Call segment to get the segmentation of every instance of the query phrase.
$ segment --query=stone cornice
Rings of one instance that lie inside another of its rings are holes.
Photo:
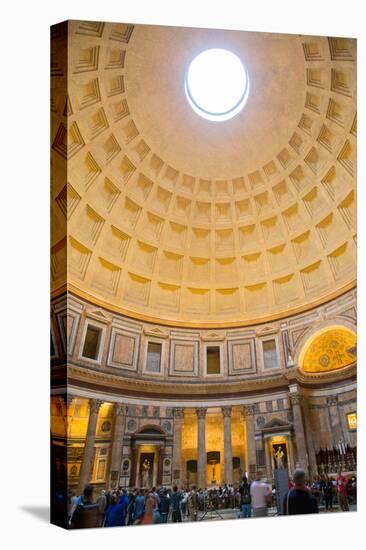
[[[112,375],[108,373],[97,372],[89,368],[73,365],[68,366],[69,383],[73,382],[75,384],[87,387],[103,387],[105,392],[107,388],[111,393],[122,394],[125,392],[128,394],[165,396],[181,396],[186,398],[203,396],[202,397],[206,398],[222,396],[234,397],[264,391],[278,390],[280,389],[285,390],[287,386],[286,378],[281,374],[274,377],[264,379],[260,378],[250,380],[229,382],[225,381],[207,383],[206,381],[191,383],[164,382],[139,379],[123,378],[122,376]]]

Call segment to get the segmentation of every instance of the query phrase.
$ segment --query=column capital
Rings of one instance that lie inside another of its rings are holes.
[[[89,405],[90,413],[98,413],[100,408],[103,403],[103,401],[98,399],[94,399],[94,398],[89,400]]]
[[[175,419],[178,418],[183,418],[184,416],[184,408],[182,407],[174,407],[172,410],[173,416]]]
[[[66,403],[67,408],[69,408],[72,403],[72,401],[77,397],[71,394],[67,393],[65,401]]]
[[[203,407],[197,407],[196,409],[196,413],[198,418],[205,418],[207,412],[207,408]]]
[[[243,406],[244,411],[244,415],[247,416],[253,416],[255,413],[255,408],[254,404],[248,404]]]
[[[225,406],[221,408],[223,416],[226,417],[231,417],[232,409],[232,407],[230,406]]]
[[[301,405],[301,404],[303,400],[303,396],[301,394],[295,393],[297,394],[291,394],[289,395],[291,403],[293,406],[296,405]]]
[[[127,414],[127,407],[125,404],[121,403],[115,403],[115,415],[118,416],[122,416]]]
[[[337,405],[338,401],[338,396],[336,395],[330,395],[332,396],[327,396],[326,400],[328,408],[329,407],[336,405]]]

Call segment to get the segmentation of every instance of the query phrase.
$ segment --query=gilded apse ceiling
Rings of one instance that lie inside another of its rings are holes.
[[[169,324],[200,326],[245,325],[289,315],[323,302],[351,288],[355,283],[356,69],[356,42],[349,39],[151,26],[84,22],[69,22],[69,67],[58,66],[59,38],[54,36],[51,106],[55,130],[52,140],[52,162],[60,167],[53,197],[52,272],[54,292],[65,284],[65,272],[60,268],[67,253],[69,288],[92,301],[132,316]],[[202,50],[215,47],[229,49],[244,62],[250,78],[250,93],[245,107],[236,117],[224,122],[205,121],[192,110],[185,97],[184,80],[189,63]],[[60,168],[67,158],[67,174]],[[65,75],[68,79],[66,100]]]
[[[301,354],[299,362],[302,369],[306,372],[315,373],[326,372],[346,367],[354,364],[356,355],[356,334],[352,331],[343,327],[333,327],[324,329],[315,335],[306,345]]]

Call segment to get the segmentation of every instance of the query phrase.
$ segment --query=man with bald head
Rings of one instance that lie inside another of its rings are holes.
[[[306,478],[305,471],[301,469],[296,469],[293,476],[294,487],[291,488],[284,497],[283,514],[288,515],[317,513],[319,512],[316,498],[312,495],[306,485]]]

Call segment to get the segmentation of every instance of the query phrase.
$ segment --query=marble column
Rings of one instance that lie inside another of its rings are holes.
[[[138,446],[134,441],[131,446],[131,465],[130,484],[130,488],[134,488],[139,485],[139,481],[137,479],[138,454]]]
[[[165,446],[161,444],[158,449],[158,460],[157,481],[157,486],[161,486],[163,482],[163,468],[164,464]]]
[[[244,406],[244,411],[246,426],[247,449],[248,461],[248,476],[252,479],[254,475],[256,470],[256,452],[255,433],[254,414],[255,410],[254,408],[254,404],[249,404]]]
[[[115,418],[113,438],[111,454],[110,471],[109,488],[112,489],[118,488],[119,484],[121,465],[123,441],[124,436],[127,407],[121,403],[117,403],[115,406]]]
[[[339,442],[343,437],[338,408],[338,395],[327,396],[327,404],[329,415],[329,421],[331,429],[332,439],[332,444],[334,447],[338,446]]]
[[[233,483],[233,476],[232,453],[232,445],[231,422],[231,418],[232,408],[228,406],[222,408],[222,410],[224,425],[224,483],[231,484]]]
[[[184,408],[177,407],[173,408],[174,426],[173,441],[172,474],[172,478],[173,484],[182,485],[185,481],[185,470],[183,466],[182,455],[182,434],[184,422]]]
[[[197,462],[197,478],[198,488],[205,489],[207,483],[206,480],[206,466],[207,462],[206,455],[206,449],[205,426],[205,420],[207,408],[200,407],[196,408],[196,412],[198,421],[197,440],[198,459]]]
[[[291,478],[296,468],[295,452],[293,442],[293,437],[291,434],[289,437],[288,435],[288,440],[289,460],[289,474]]]
[[[317,469],[316,456],[313,437],[313,432],[310,420],[309,407],[309,403],[304,399],[303,408],[303,412],[305,428],[306,440],[307,449],[308,453],[309,467],[309,476],[311,482],[317,474]]]
[[[265,454],[266,470],[266,476],[268,481],[272,483],[273,477],[273,466],[272,461],[273,459],[272,454],[270,448],[270,443],[269,439],[265,438],[264,441]]]
[[[297,460],[296,462],[299,468],[302,468],[308,476],[308,455],[306,446],[306,442],[302,411],[301,406],[302,396],[298,393],[290,394],[290,398],[292,406],[293,414],[294,429],[295,433],[295,439],[297,451]]]
[[[92,473],[94,451],[94,447],[98,414],[102,401],[95,399],[89,399],[89,417],[86,438],[84,448],[82,465],[80,471],[78,487],[78,495],[82,494],[85,486],[89,483]]]

